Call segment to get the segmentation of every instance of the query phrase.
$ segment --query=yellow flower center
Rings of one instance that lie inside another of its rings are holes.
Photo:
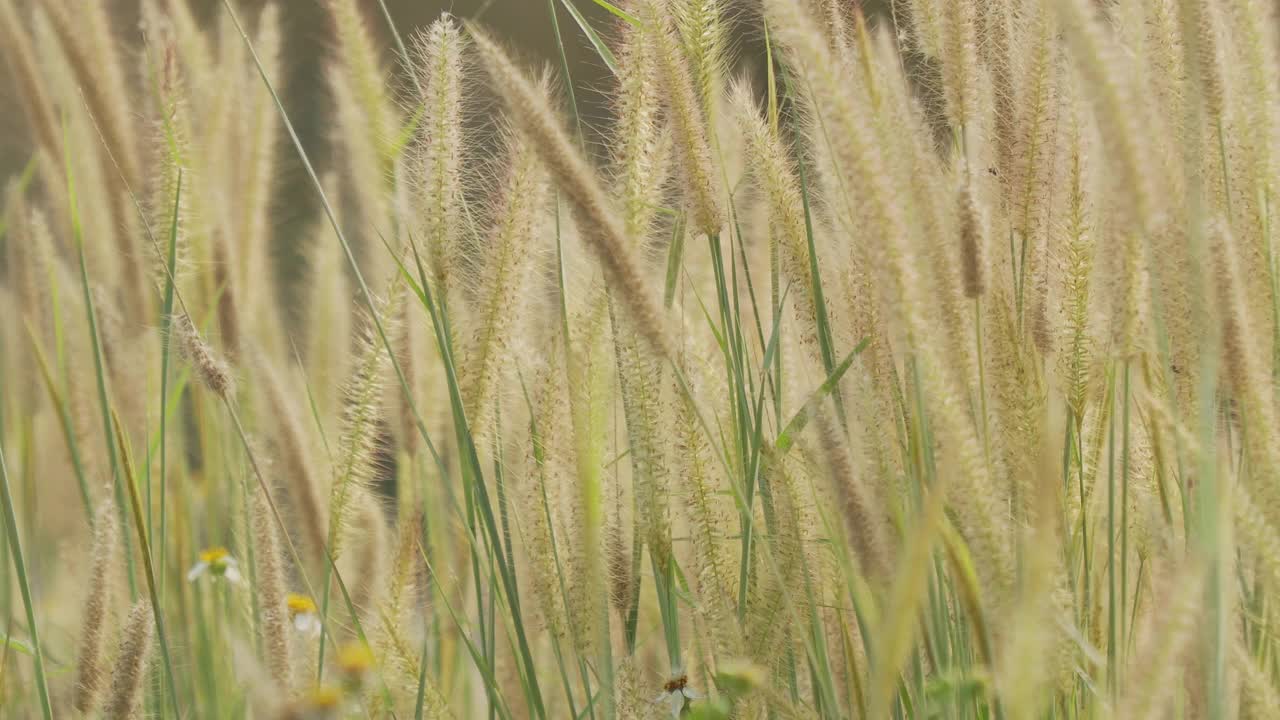
[[[286,604],[291,617],[305,614],[316,614],[317,608],[313,600],[308,596],[300,594],[291,593],[287,595]]]
[[[345,674],[352,675],[364,674],[372,665],[374,658],[368,646],[363,643],[353,642],[343,646],[338,653],[337,662],[340,668]]]
[[[320,686],[310,691],[307,698],[307,704],[310,708],[317,709],[337,708],[341,701],[341,693],[338,689],[328,686]]]
[[[213,547],[202,550],[199,556],[201,562],[205,563],[212,569],[216,571],[224,570],[231,556],[228,550],[223,547]]]

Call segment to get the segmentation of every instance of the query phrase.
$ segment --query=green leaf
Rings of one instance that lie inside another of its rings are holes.
[[[617,61],[613,53],[590,25],[587,20],[574,5],[571,0],[560,0],[560,4],[568,11],[578,25],[583,31],[604,62],[615,76],[619,73]],[[634,24],[636,21],[628,16],[620,10],[601,0],[594,0],[601,6]]]
[[[869,338],[864,338],[831,373],[829,377],[810,396],[800,410],[794,415],[776,441],[776,446],[779,451],[785,452],[791,447],[796,436],[802,431],[814,414],[823,400],[834,391],[843,375],[847,371],[855,357],[862,352],[869,343]]]
[[[604,0],[593,0],[594,3],[617,17],[634,26],[640,26],[641,24],[638,18],[630,14],[613,4]]]

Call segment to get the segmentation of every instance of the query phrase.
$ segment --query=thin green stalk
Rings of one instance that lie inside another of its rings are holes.
[[[1108,471],[1107,557],[1108,592],[1107,683],[1110,695],[1113,699],[1117,697],[1119,692],[1117,675],[1118,669],[1117,576],[1115,548],[1116,542],[1116,506],[1115,447],[1115,424],[1114,415],[1108,415]],[[1115,390],[1109,378],[1108,389],[1109,393],[1114,394]]]
[[[2,442],[0,442],[0,498],[4,506],[6,533],[11,557],[14,565],[27,619],[28,631],[31,638],[31,651],[35,672],[36,687],[44,720],[52,720],[52,711],[44,664],[44,659],[26,567],[25,555],[23,550],[11,492],[7,467]]]
[[[1127,623],[1126,617],[1128,580],[1128,549],[1129,545],[1128,534],[1129,518],[1130,452],[1130,377],[1131,361],[1127,359],[1124,361],[1123,378],[1122,433],[1122,460],[1120,551],[1120,620],[1119,637],[1125,639]],[[1127,647],[1127,641],[1120,649],[1118,661],[1124,664]]]
[[[127,484],[132,507],[132,512],[141,550],[143,564],[160,646],[167,688],[175,718],[181,718],[182,714],[178,703],[177,694],[162,606],[160,601],[150,546],[150,542],[145,529],[146,516],[143,509],[126,440],[119,418],[112,412],[115,440],[119,447],[123,464],[123,474],[122,481]]]

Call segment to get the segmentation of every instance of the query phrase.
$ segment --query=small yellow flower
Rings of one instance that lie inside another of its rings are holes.
[[[239,584],[242,578],[238,568],[238,562],[225,547],[215,546],[203,550],[199,553],[198,561],[189,571],[187,575],[188,581],[194,581],[206,572],[215,577],[221,577],[233,584]]]
[[[319,686],[309,691],[301,698],[289,704],[288,709],[284,716],[301,720],[333,720],[341,715],[343,697],[340,689],[328,686]]]
[[[318,635],[322,630],[319,616],[315,602],[308,596],[289,592],[286,599],[286,605],[296,631],[311,635]]]
[[[351,642],[342,646],[337,653],[336,660],[338,667],[344,678],[344,685],[350,688],[359,688],[363,683],[365,676],[372,667],[374,662],[374,657],[368,646],[361,642]]]
[[[331,686],[319,686],[310,691],[306,699],[307,705],[312,708],[336,708],[341,704],[342,694],[340,690]]]
[[[289,609],[289,616],[293,621],[293,630],[310,635],[320,635],[320,612],[316,610],[316,602],[303,594],[291,593],[284,600],[284,605]]]

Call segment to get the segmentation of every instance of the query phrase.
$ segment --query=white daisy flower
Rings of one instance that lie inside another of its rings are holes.
[[[299,632],[306,635],[317,636],[321,633],[322,628],[317,608],[313,600],[305,595],[290,593],[287,597],[286,604],[295,629]]]
[[[689,686],[687,674],[678,671],[664,685],[663,692],[653,702],[657,704],[664,704],[669,707],[673,718],[679,718],[690,706],[692,702],[703,698],[704,696]]]
[[[238,562],[224,547],[211,547],[200,552],[198,562],[192,566],[187,575],[187,581],[193,582],[205,573],[222,578],[232,584],[238,584],[243,580],[238,567]]]

